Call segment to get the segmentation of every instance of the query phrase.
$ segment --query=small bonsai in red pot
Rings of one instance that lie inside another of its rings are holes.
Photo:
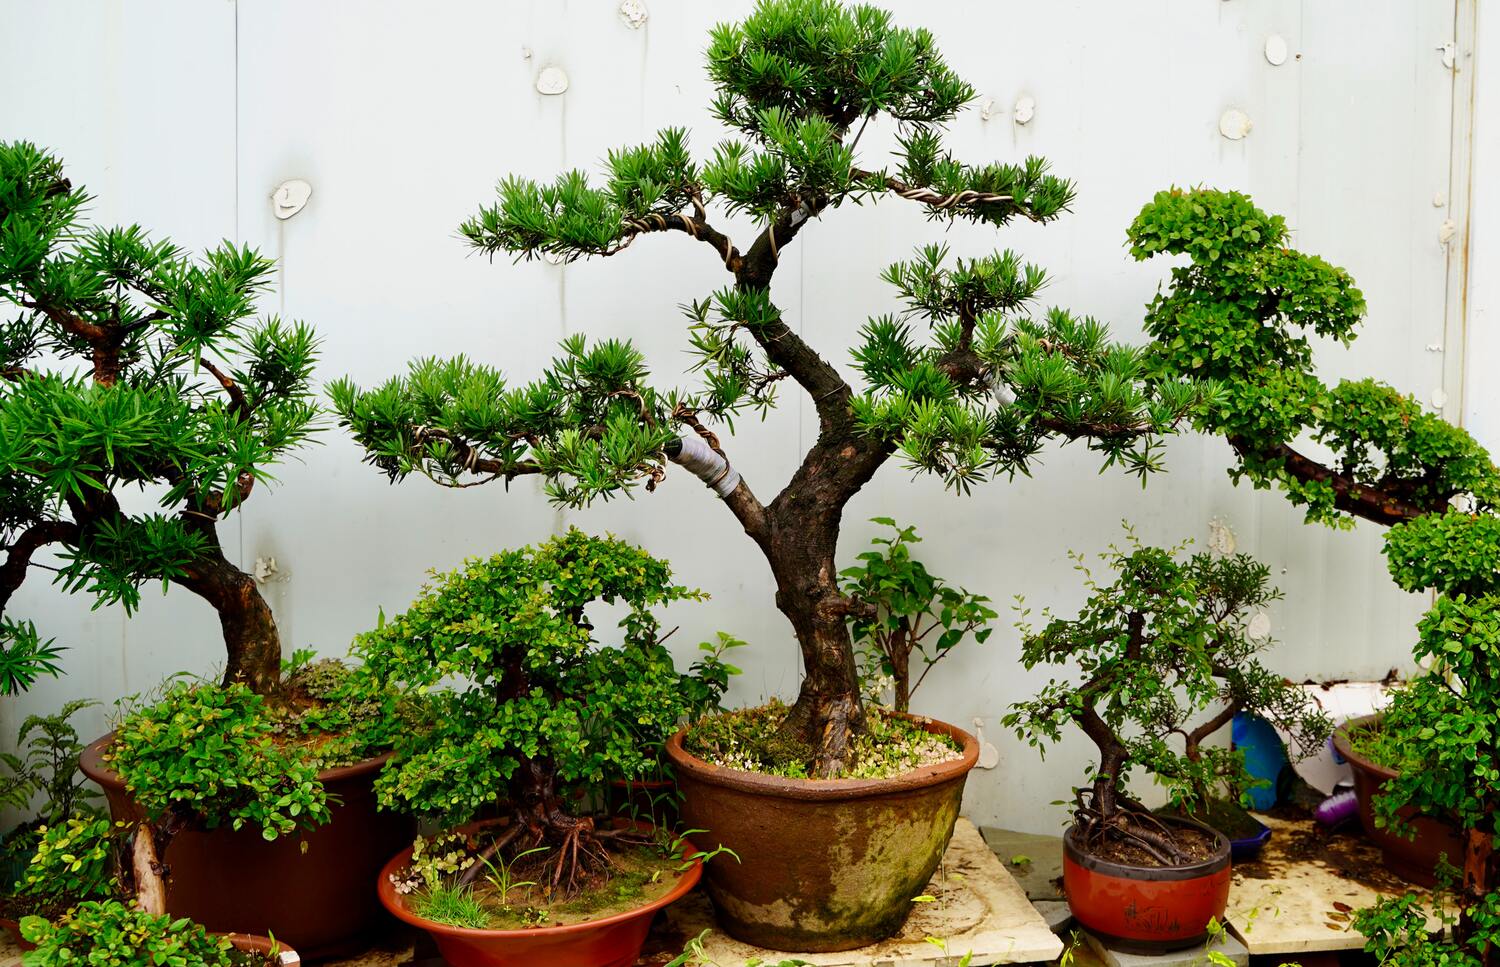
[[[437,726],[402,738],[376,789],[385,804],[429,815],[451,827],[499,806],[505,818],[461,826],[433,840],[421,840],[388,863],[378,883],[381,899],[394,916],[429,930],[446,960],[457,967],[536,962],[563,967],[603,967],[634,962],[655,912],[692,888],[700,875],[698,857],[669,833],[635,823],[601,823],[577,812],[567,786],[641,774],[686,710],[681,678],[661,642],[654,608],[704,595],[672,582],[669,565],[620,540],[589,537],[575,529],[542,545],[509,550],[439,577],[406,612],[361,636],[355,646],[375,674],[395,687],[427,692],[456,679],[464,684],[433,692]],[[616,640],[598,640],[591,608],[624,609]]]
[[[296,952],[271,938],[246,935],[214,935],[190,920],[146,911],[119,901],[89,901],[80,904],[53,922],[30,916],[22,924],[23,933],[35,948],[24,957],[28,967],[66,967],[77,964],[178,964],[196,967],[294,967],[302,962]]]
[[[1051,620],[1038,632],[1027,627],[1023,657],[1026,667],[1070,663],[1078,674],[1049,682],[1035,699],[1015,705],[1004,721],[1033,746],[1060,740],[1062,726],[1075,723],[1098,748],[1099,760],[1090,784],[1077,790],[1074,823],[1065,835],[1064,885],[1076,919],[1107,942],[1123,949],[1171,950],[1203,941],[1210,921],[1222,916],[1229,890],[1230,844],[1226,835],[1197,821],[1222,788],[1245,788],[1249,783],[1240,752],[1206,743],[1240,711],[1254,712],[1291,731],[1299,748],[1315,750],[1328,734],[1330,722],[1305,696],[1262,665],[1256,655],[1271,643],[1250,633],[1250,618],[1279,594],[1267,585],[1268,568],[1244,555],[1217,557],[1202,552],[1184,559],[1179,550],[1142,546],[1132,538],[1129,550],[1113,550],[1103,558],[1117,576],[1112,584],[1097,583],[1080,561],[1092,595],[1076,618]],[[1178,811],[1154,814],[1125,791],[1130,766],[1139,765],[1165,786]]]

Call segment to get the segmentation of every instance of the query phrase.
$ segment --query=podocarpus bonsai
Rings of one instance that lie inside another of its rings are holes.
[[[1091,595],[1075,619],[1052,619],[1038,631],[1024,625],[1023,663],[1027,667],[1073,665],[1077,673],[1050,681],[1034,699],[1015,705],[1003,720],[1033,747],[1060,740],[1063,725],[1075,724],[1096,747],[1100,756],[1090,785],[1077,791],[1074,816],[1078,838],[1086,850],[1120,854],[1141,865],[1175,866],[1199,858],[1180,842],[1181,828],[1164,823],[1126,792],[1130,767],[1142,767],[1167,789],[1169,799],[1190,815],[1203,816],[1225,787],[1236,790],[1250,786],[1241,752],[1207,742],[1241,712],[1260,715],[1292,736],[1291,753],[1316,751],[1326,739],[1332,724],[1306,695],[1266,668],[1257,657],[1272,642],[1249,635],[1248,619],[1280,594],[1267,585],[1268,568],[1243,554],[1219,558],[1202,552],[1184,559],[1179,550],[1142,546],[1132,539],[1130,549],[1109,552],[1103,559],[1115,573],[1114,583],[1102,584],[1078,561]]]
[[[60,159],[27,142],[0,142],[0,301],[18,312],[0,334],[0,616],[43,548],[56,547],[63,560],[56,579],[69,591],[91,592],[99,602],[136,607],[142,585],[153,580],[185,587],[208,602],[219,614],[227,655],[224,678],[266,694],[278,681],[281,646],[273,616],[254,579],[227,557],[215,527],[268,480],[268,468],[308,440],[317,411],[308,386],[316,345],[310,328],[273,319],[251,325],[255,299],[269,284],[273,263],[249,249],[225,244],[196,261],[168,241],[152,241],[140,227],[87,227],[80,217],[90,198],[66,179]],[[36,646],[35,630],[5,616],[0,641],[7,649]],[[126,491],[160,487],[159,511],[132,510]]]
[[[481,852],[485,861],[501,855],[527,873],[550,894],[567,898],[598,884],[610,871],[609,843],[633,841],[636,831],[597,827],[591,817],[573,814],[566,786],[641,773],[653,760],[646,736],[660,742],[675,729],[686,706],[680,678],[660,640],[655,609],[675,601],[702,598],[701,593],[671,582],[669,565],[620,540],[588,537],[575,529],[542,545],[506,551],[439,577],[405,613],[360,636],[355,647],[375,676],[401,688],[427,691],[456,676],[464,685],[434,693],[435,725],[430,731],[403,736],[376,788],[384,803],[457,824],[472,819],[484,808],[506,803],[510,822]],[[587,610],[599,604],[625,607],[618,641],[598,641]],[[469,881],[483,872],[484,863],[471,863]]]
[[[764,0],[745,21],[714,28],[707,55],[715,116],[734,132],[701,163],[693,159],[684,130],[667,128],[646,144],[611,152],[602,186],[573,171],[548,184],[510,176],[500,183],[499,199],[461,227],[478,252],[571,260],[618,255],[643,236],[675,234],[704,246],[729,274],[729,285],[686,306],[687,339],[703,384],[687,391],[654,388],[645,357],[628,343],[569,338],[552,366],[535,382],[512,388],[497,369],[464,359],[416,361],[407,375],[365,392],[345,380],[330,387],[336,408],[374,464],[398,481],[415,471],[448,485],[543,475],[553,500],[572,506],[661,483],[670,461],[699,474],[764,554],[777,585],[776,601],[799,641],[805,678],[782,728],[786,736],[815,749],[815,774],[832,777],[845,765],[864,718],[848,619],[862,610],[838,584],[837,538],[847,502],[894,456],[963,492],[993,476],[1028,472],[1031,458],[1052,438],[1087,439],[1108,461],[1142,473],[1157,467],[1150,436],[1172,428],[1199,394],[1188,384],[1143,385],[1141,353],[1109,342],[1104,325],[1057,309],[1033,320],[1022,315],[1044,283],[1042,271],[1008,252],[952,260],[944,247],[929,246],[883,273],[906,308],[868,322],[850,360],[861,378],[854,382],[808,339],[774,302],[773,281],[784,254],[808,226],[844,204],[896,197],[920,205],[932,220],[1002,226],[1017,217],[1049,223],[1068,207],[1074,190],[1036,157],[1019,164],[965,165],[943,148],[943,127],[974,94],[941,57],[930,32],[896,27],[886,11],[827,0]],[[783,381],[794,383],[818,415],[818,435],[788,483],[768,502],[756,494],[705,422],[769,410]],[[864,168],[858,148],[871,125],[892,127],[897,141],[895,168]],[[753,218],[759,231],[744,248],[717,225],[711,206]]]
[[[920,541],[913,527],[897,525],[892,518],[875,518],[872,522],[894,529],[894,536],[872,538],[875,549],[859,554],[861,564],[842,570],[844,592],[871,610],[852,618],[851,629],[855,646],[862,648],[865,678],[890,682],[893,709],[909,712],[910,699],[935,665],[952,653],[952,649],[969,637],[982,644],[993,632],[988,623],[997,616],[986,597],[948,584],[945,580],[930,573],[922,562],[912,558],[911,545]],[[912,661],[914,656],[923,663],[920,672],[913,677]]]
[[[1146,321],[1160,369],[1171,378],[1200,375],[1220,381],[1224,390],[1216,404],[1200,411],[1199,426],[1227,438],[1238,460],[1231,474],[1262,488],[1278,487],[1314,521],[1347,528],[1358,518],[1389,526],[1384,549],[1393,578],[1405,591],[1437,591],[1437,602],[1421,624],[1414,656],[1431,667],[1397,695],[1388,721],[1394,744],[1420,748],[1422,767],[1390,780],[1375,805],[1385,823],[1401,827],[1398,812],[1407,807],[1455,822],[1468,837],[1464,856],[1448,858],[1461,871],[1460,914],[1455,945],[1430,948],[1424,921],[1408,931],[1412,901],[1362,921],[1382,954],[1411,962],[1430,955],[1496,963],[1500,956],[1500,859],[1494,849],[1500,796],[1500,663],[1500,636],[1493,619],[1500,601],[1500,474],[1486,450],[1469,435],[1390,386],[1369,379],[1326,386],[1313,371],[1311,334],[1349,342],[1364,314],[1365,302],[1346,271],[1287,247],[1287,225],[1235,192],[1172,190],[1158,194],[1130,226],[1131,251],[1140,259],[1160,254],[1185,255],[1189,261],[1172,269],[1172,287],[1151,302]],[[1306,452],[1307,438],[1333,454],[1326,461]]]

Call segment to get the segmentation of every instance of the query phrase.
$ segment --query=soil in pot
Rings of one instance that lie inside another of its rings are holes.
[[[623,967],[636,961],[656,911],[686,894],[699,881],[701,866],[684,860],[693,850],[687,846],[681,855],[667,855],[653,843],[635,842],[610,846],[610,874],[566,895],[548,888],[549,856],[544,852],[518,854],[508,863],[495,858],[482,867],[486,874],[463,886],[449,873],[437,884],[428,883],[414,868],[412,847],[402,851],[383,868],[378,885],[379,898],[394,916],[430,932],[446,962],[455,967]],[[421,843],[426,856],[454,857],[479,853],[508,829],[508,820],[490,820],[462,827],[456,836]],[[650,840],[650,829],[640,824],[635,828]]]
[[[937,867],[957,819],[964,783],[978,756],[978,742],[960,729],[933,720],[870,708],[871,732],[861,740],[848,778],[808,780],[811,750],[779,747],[774,727],[786,709],[776,705],[707,719],[675,735],[667,747],[683,795],[682,816],[700,849],[729,848],[740,859],[723,858],[707,865],[704,878],[722,928],[737,939],[764,948],[794,952],[837,951],[868,945],[897,933]]]
[[[1402,751],[1380,741],[1379,719],[1377,715],[1355,719],[1336,731],[1333,739],[1336,750],[1349,762],[1353,773],[1361,823],[1369,839],[1381,848],[1388,869],[1407,881],[1429,888],[1437,884],[1436,870],[1441,857],[1446,856],[1449,863],[1461,865],[1465,847],[1458,829],[1451,823],[1418,814],[1409,808],[1399,813],[1416,833],[1412,838],[1376,824],[1375,800],[1388,782],[1400,774]]]
[[[1222,833],[1185,819],[1161,817],[1172,828],[1173,840],[1189,859],[1176,865],[1165,865],[1139,846],[1114,836],[1087,844],[1076,825],[1064,835],[1064,889],[1075,919],[1113,948],[1136,953],[1155,953],[1192,946],[1205,941],[1209,922],[1224,915],[1230,886],[1230,843]]]

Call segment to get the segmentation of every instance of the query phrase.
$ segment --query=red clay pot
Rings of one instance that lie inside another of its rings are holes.
[[[451,967],[628,967],[637,961],[656,912],[681,898],[696,886],[702,873],[702,863],[694,863],[667,894],[637,909],[584,923],[558,926],[517,929],[470,929],[436,923],[420,917],[408,910],[402,897],[395,890],[391,878],[410,863],[412,851],[410,845],[385,864],[376,883],[379,900],[394,917],[427,931],[433,938],[444,961]],[[479,821],[459,828],[465,832],[506,823],[504,819]]]
[[[13,943],[24,953],[36,949],[35,945],[25,940],[21,934],[18,922],[7,918],[0,918],[0,926],[10,937]]]
[[[164,859],[170,868],[166,909],[174,916],[189,917],[213,931],[275,936],[313,960],[357,952],[388,922],[368,884],[380,867],[380,859],[410,842],[416,830],[412,818],[379,810],[372,785],[388,755],[318,774],[329,794],[330,823],[267,843],[258,828],[185,831],[175,836]],[[114,820],[137,821],[141,813],[119,777],[101,758],[113,735],[108,735],[87,747],[81,757],[81,770],[102,787]]]
[[[961,744],[963,757],[890,779],[795,780],[723,768],[686,753],[681,732],[669,739],[667,750],[684,797],[682,810],[685,826],[706,831],[692,836],[699,848],[709,852],[722,843],[740,858],[723,856],[709,864],[704,878],[721,927],[733,937],[759,947],[791,952],[848,950],[877,942],[898,932],[939,864],[958,816],[965,778],[978,760],[978,742],[967,733],[951,725],[916,716],[908,716],[929,731],[950,736]]]
[[[1185,820],[1163,818],[1167,822],[1203,829],[1216,837],[1216,849],[1213,857],[1189,866],[1170,868],[1140,867],[1110,862],[1085,854],[1076,842],[1076,827],[1070,827],[1064,837],[1064,890],[1075,919],[1113,949],[1142,953],[1158,953],[1197,945],[1205,942],[1210,919],[1222,920],[1227,905],[1231,875],[1230,843],[1227,838],[1203,825]]]
[[[1404,809],[1398,814],[1415,829],[1415,839],[1409,839],[1386,828],[1377,827],[1373,802],[1387,782],[1397,777],[1397,772],[1364,758],[1351,748],[1347,734],[1379,725],[1380,715],[1371,715],[1352,720],[1334,732],[1333,742],[1338,753],[1350,763],[1353,774],[1361,822],[1368,838],[1381,848],[1385,865],[1397,875],[1413,883],[1430,888],[1437,884],[1436,870],[1440,857],[1445,854],[1449,863],[1462,867],[1465,850],[1464,841],[1458,829],[1450,823],[1418,814],[1414,809]]]

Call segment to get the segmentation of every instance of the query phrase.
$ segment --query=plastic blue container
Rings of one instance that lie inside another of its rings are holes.
[[[1260,717],[1245,713],[1236,713],[1233,719],[1231,735],[1234,748],[1243,752],[1247,771],[1252,777],[1264,780],[1268,783],[1249,790],[1250,807],[1257,810],[1269,809],[1278,803],[1281,777],[1284,770],[1290,768],[1283,743],[1273,727]]]

